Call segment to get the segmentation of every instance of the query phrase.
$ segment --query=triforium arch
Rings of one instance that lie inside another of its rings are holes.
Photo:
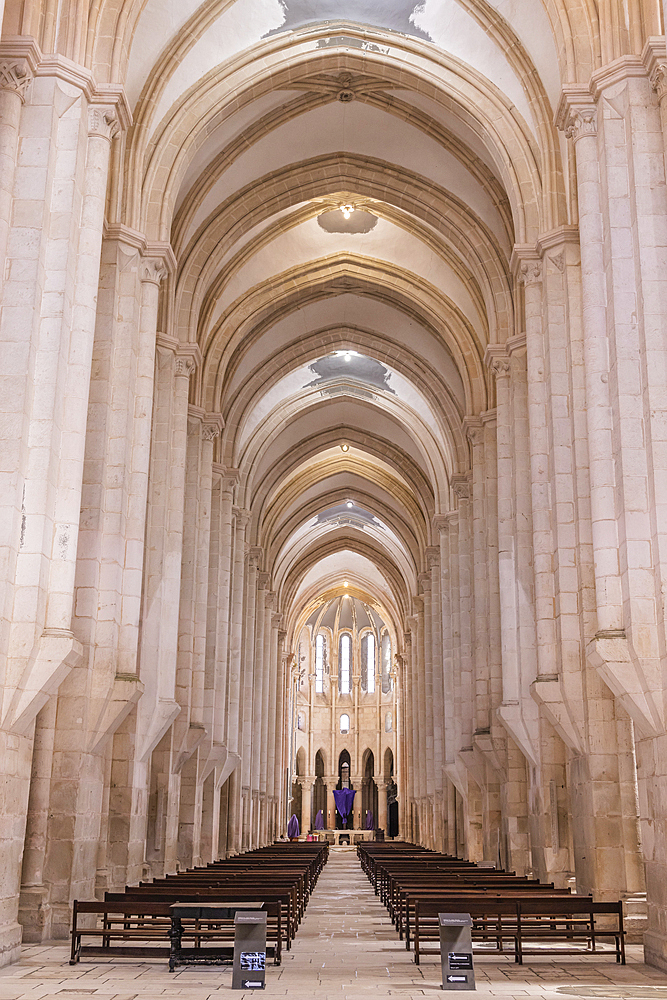
[[[72,900],[265,845],[283,833],[294,812],[304,835],[319,817],[327,833],[338,825],[333,793],[344,779],[357,793],[350,823],[360,837],[369,812],[376,828],[438,850],[504,866],[605,898],[622,898],[650,961],[667,968],[667,852],[657,832],[667,823],[665,648],[664,380],[667,72],[661,0],[598,4],[566,0],[391,0],[103,0],[90,4],[3,0],[0,66],[0,339],[6,364],[0,401],[1,753],[6,792],[0,909],[0,961],[15,960],[21,943],[67,936]]]

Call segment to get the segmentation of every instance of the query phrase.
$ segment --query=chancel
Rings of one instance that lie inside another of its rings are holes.
[[[236,974],[261,971],[267,990],[322,997],[439,987],[439,914],[468,913],[473,951],[486,951],[475,982],[505,983],[507,963],[545,963],[557,988],[627,988],[622,963],[631,964],[634,988],[659,986],[667,969],[667,65],[664,0],[148,0],[0,0],[0,926],[0,960],[12,1000],[51,1000],[104,961],[104,984],[85,979],[94,996],[176,995],[181,975],[231,989],[227,959],[238,923],[263,929]],[[141,991],[122,977],[140,966]],[[528,975],[518,992],[540,994]]]

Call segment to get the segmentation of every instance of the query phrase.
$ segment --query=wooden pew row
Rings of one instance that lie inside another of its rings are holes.
[[[568,889],[558,890],[554,886],[498,870],[480,867],[428,851],[413,850],[413,845],[375,845],[358,845],[358,854],[369,879],[376,887],[408,949],[414,939],[416,963],[424,952],[421,940],[439,940],[438,912],[470,912],[474,917],[473,940],[495,941],[497,950],[504,952],[508,943],[520,964],[525,954],[600,954],[595,942],[613,940],[616,961],[625,963],[625,935],[621,902],[597,903],[590,897],[573,896]]]
[[[73,909],[72,940],[69,965],[76,965],[82,958],[133,958],[140,961],[149,958],[168,958],[170,952],[171,902],[142,899],[115,901],[75,901]],[[214,920],[182,920],[184,940],[191,939],[194,947],[206,942],[214,943],[218,947],[234,947],[234,917],[227,917]],[[282,913],[280,902],[265,901],[264,909],[267,914],[267,954],[273,957],[275,965],[280,965],[283,939]],[[81,915],[95,915],[95,926],[82,925]]]
[[[171,925],[171,903],[198,903],[251,902],[261,898],[267,913],[267,949],[276,964],[280,964],[283,945],[289,949],[312,891],[328,857],[328,844],[280,844],[275,845],[151,882],[127,887],[124,893],[107,893],[104,901],[75,901],[73,912],[71,965],[82,958],[127,958],[168,957]],[[197,948],[207,944],[225,948],[233,946],[234,924],[232,916],[213,920],[184,920],[184,939],[191,939]],[[200,960],[207,960],[204,948]]]
[[[423,954],[440,954],[438,913],[443,912],[468,912],[473,919],[472,932],[473,943],[495,943],[494,953],[508,953],[505,944],[509,942],[517,963],[522,964],[525,955],[600,955],[599,943],[611,940],[614,946],[613,952],[617,963],[625,964],[625,936],[622,902],[596,902],[589,897],[571,895],[545,898],[538,896],[478,900],[469,896],[440,899],[415,899],[414,950],[416,965]],[[424,948],[424,942],[437,941],[437,948]]]

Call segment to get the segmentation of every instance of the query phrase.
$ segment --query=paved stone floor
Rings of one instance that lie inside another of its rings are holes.
[[[316,998],[320,1000],[364,1000],[368,997],[400,997],[406,1000],[439,995],[441,978],[438,957],[428,957],[416,968],[360,869],[354,850],[333,849],[291,951],[285,954],[282,967],[268,966],[265,997]],[[68,965],[68,948],[58,945],[26,946],[20,963],[0,969],[0,1000],[174,1000],[215,1000],[231,989],[231,970],[212,967],[180,970],[170,976],[164,964],[124,962]],[[570,958],[555,962],[539,958],[520,968],[508,959],[476,956],[477,995],[519,999],[562,1000],[562,996],[667,1000],[667,975],[642,963],[640,946],[630,946],[627,966],[618,966],[613,959]],[[248,1000],[252,992],[236,992],[238,1000]]]

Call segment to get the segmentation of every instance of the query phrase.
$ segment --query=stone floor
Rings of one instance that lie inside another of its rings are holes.
[[[368,997],[401,997],[405,1000],[439,995],[441,978],[438,957],[424,958],[421,967],[416,967],[362,873],[353,849],[333,848],[291,951],[285,954],[282,967],[267,967],[267,986],[264,996],[345,1000],[363,1000]],[[68,948],[58,945],[26,946],[20,963],[0,969],[0,1000],[174,1000],[214,1000],[231,989],[231,970],[212,967],[184,969],[170,975],[163,964],[126,962],[68,965]],[[628,965],[618,967],[612,958],[570,958],[556,962],[538,958],[519,968],[508,959],[476,956],[477,994],[504,998],[558,1000],[564,996],[667,1000],[667,975],[643,964],[639,946],[629,946]],[[242,1000],[256,991],[235,993]]]

